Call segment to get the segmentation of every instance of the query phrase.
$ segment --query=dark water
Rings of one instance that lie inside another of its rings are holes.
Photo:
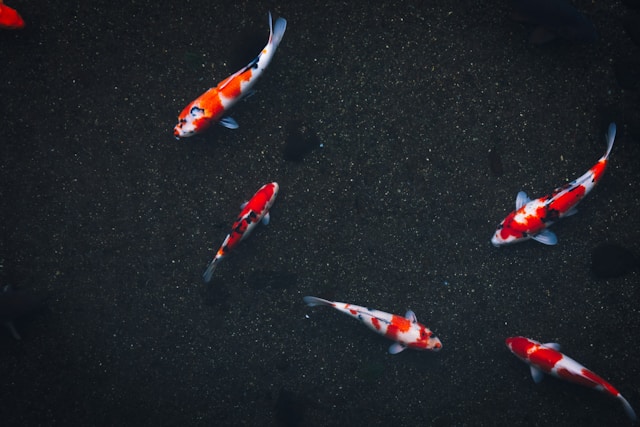
[[[10,2],[29,23],[24,32],[0,32],[1,201],[0,280],[25,290],[50,293],[47,310],[16,324],[24,340],[0,333],[0,415],[3,425],[206,425],[253,426],[432,425],[437,426],[626,425],[620,403],[600,393],[550,378],[535,386],[526,366],[508,352],[503,340],[512,334],[561,343],[565,352],[609,380],[640,410],[638,273],[601,281],[588,270],[592,248],[607,240],[638,250],[640,94],[619,88],[611,64],[640,55],[620,24],[629,11],[617,2],[582,3],[601,36],[597,44],[529,46],[527,26],[510,20],[508,7],[498,1],[398,2],[374,6],[369,2],[146,2]],[[264,44],[268,10],[289,20],[283,42],[253,96],[232,111],[241,129],[215,128],[203,135],[178,142],[171,136],[178,112],[201,92],[231,74],[256,32]],[[609,121],[618,123],[618,136],[605,177],[574,216],[553,226],[560,243],[551,248],[532,242],[497,250],[488,242],[496,225],[512,208],[519,189],[537,197],[585,172],[604,153],[604,134]],[[445,344],[441,353],[386,353],[390,343],[337,312],[303,306],[303,295],[320,295],[403,314],[409,307]],[[268,227],[262,227],[217,269],[211,288],[203,286],[200,276],[239,211],[239,204],[264,183],[276,180],[282,187]],[[291,123],[311,127],[325,147],[306,154],[302,162],[284,161],[282,152]],[[500,155],[502,175],[495,177],[487,156],[491,149]]]

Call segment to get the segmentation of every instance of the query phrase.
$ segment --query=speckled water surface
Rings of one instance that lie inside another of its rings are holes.
[[[0,108],[1,284],[49,295],[45,310],[16,323],[21,342],[0,329],[0,416],[3,425],[166,426],[402,426],[595,426],[628,424],[620,403],[598,392],[550,378],[536,386],[526,365],[510,354],[503,341],[513,334],[562,343],[564,352],[611,381],[640,412],[639,296],[637,271],[615,279],[596,279],[589,270],[590,254],[599,243],[615,242],[639,253],[640,95],[619,86],[612,66],[640,55],[621,23],[632,12],[619,2],[577,2],[601,35],[596,44],[558,42],[536,47],[527,42],[532,27],[511,20],[508,4],[500,1],[405,2],[254,2],[222,1],[40,2],[10,1],[29,23],[25,31],[0,33]],[[605,151],[604,134],[610,121],[618,123],[618,135],[604,179],[580,206],[578,214],[553,226],[560,243],[552,248],[530,241],[503,249],[489,244],[496,225],[512,209],[518,190],[537,197],[587,171]],[[187,103],[246,63],[267,40],[267,10],[289,21],[283,42],[253,95],[232,110],[240,129],[217,128],[180,142],[171,137],[177,115]],[[390,343],[335,310],[305,307],[302,296],[315,295],[402,314],[409,308],[444,342],[440,353],[386,353]],[[202,272],[227,233],[243,201],[270,180],[280,183],[281,192],[271,212],[271,225],[260,228],[220,265],[210,286],[202,284]],[[322,145],[297,162],[284,160],[283,149],[292,126],[314,133]],[[490,167],[490,150],[501,159],[503,175]]]

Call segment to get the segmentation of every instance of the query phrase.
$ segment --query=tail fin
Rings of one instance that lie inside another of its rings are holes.
[[[320,305],[333,306],[333,303],[330,301],[316,297],[312,296],[305,296],[304,298],[303,296],[303,301],[309,306],[315,306]]]
[[[287,23],[286,19],[281,17],[277,19],[274,26],[273,26],[271,13],[269,11],[269,17],[270,35],[269,42],[276,47],[279,45],[282,40],[283,36],[285,32]]]
[[[634,410],[626,399],[620,394],[618,394],[617,398],[622,402],[624,410],[627,415],[634,425],[636,424],[637,418],[636,414]]]
[[[606,136],[607,146],[607,150],[604,156],[604,158],[608,158],[614,143],[615,138],[616,134],[616,124],[612,122],[609,126],[608,131]]]
[[[203,275],[203,279],[205,283],[209,283],[211,281],[212,277],[212,276],[220,258],[216,256],[209,264]]]

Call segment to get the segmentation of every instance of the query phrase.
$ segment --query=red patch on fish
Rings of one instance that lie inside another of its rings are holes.
[[[0,28],[12,30],[17,29],[21,29],[25,27],[25,22],[18,12],[14,9],[10,7],[5,5],[0,2]]]

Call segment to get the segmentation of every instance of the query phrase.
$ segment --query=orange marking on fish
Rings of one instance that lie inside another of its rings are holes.
[[[231,99],[239,97],[242,93],[242,85],[247,83],[251,80],[252,74],[251,68],[232,79],[228,83],[219,85],[218,88],[219,93],[223,95],[226,98]]]
[[[407,332],[411,327],[412,323],[407,319],[398,315],[393,315],[391,321],[392,324],[401,332]]]

